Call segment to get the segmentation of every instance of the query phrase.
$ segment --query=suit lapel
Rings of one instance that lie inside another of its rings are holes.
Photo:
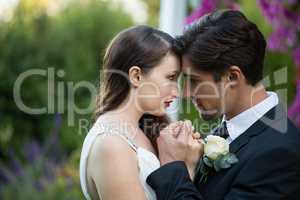
[[[257,121],[247,130],[241,135],[232,142],[229,147],[230,152],[235,154],[238,156],[239,151],[246,146],[252,138],[256,136],[261,134],[265,129],[269,127],[276,128],[276,126],[284,126],[286,125],[286,121],[282,119],[287,119],[286,109],[282,106],[284,105],[279,104],[266,113],[264,116]],[[207,189],[210,188],[209,183],[201,183],[200,180],[201,173],[198,172],[195,179],[195,183],[197,183],[200,190],[200,191],[204,192],[208,192]],[[208,178],[208,182],[212,182],[212,183],[211,187],[215,187],[216,183],[215,181],[217,180],[221,177],[227,172],[225,171],[227,170],[216,173]]]
[[[266,113],[265,115],[256,122],[247,130],[230,144],[230,152],[233,153],[238,153],[238,151],[248,144],[251,139],[252,138],[260,134],[267,128],[274,124],[279,120],[283,119],[283,117],[287,115],[286,114],[285,110],[282,104],[279,104]]]
[[[235,154],[242,148],[247,145],[252,137],[258,135],[264,131],[267,127],[268,126],[264,126],[263,123],[262,124],[260,120],[255,123],[245,132],[237,138],[231,143],[230,144],[230,152]]]
[[[230,152],[236,154],[238,158],[239,157],[238,155],[239,151],[245,147],[253,137],[260,135],[264,130],[270,127],[275,129],[274,124],[279,124],[279,126],[283,125],[283,123],[286,123],[285,120],[281,120],[287,118],[286,109],[282,106],[284,105],[279,104],[266,113],[264,116],[257,121],[247,130],[230,144]],[[198,185],[200,191],[205,194],[214,194],[212,190],[215,190],[218,183],[220,179],[222,179],[228,171],[229,170],[225,170],[217,173],[211,174],[206,183],[201,183],[199,178],[201,175],[201,173],[198,173],[196,178],[195,179],[195,180]],[[276,123],[279,121],[280,119],[280,123]]]

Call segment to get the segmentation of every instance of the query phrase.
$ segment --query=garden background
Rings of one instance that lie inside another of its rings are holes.
[[[0,0],[0,199],[7,200],[32,200],[47,199],[51,200],[84,199],[80,189],[78,168],[81,146],[91,122],[92,112],[84,113],[76,112],[76,109],[68,107],[70,101],[79,110],[90,106],[94,108],[94,100],[88,89],[84,87],[74,87],[87,82],[98,87],[101,61],[106,46],[115,34],[124,29],[137,24],[146,24],[158,27],[160,0]],[[277,91],[288,105],[290,118],[300,127],[300,82],[299,78],[300,66],[300,1],[294,0],[201,0],[190,0],[187,7],[188,16],[185,23],[189,24],[204,14],[219,8],[240,9],[251,20],[256,23],[268,40],[268,47],[265,65],[265,77],[264,81],[268,89]],[[33,70],[37,75],[27,77],[22,83],[20,99],[15,94],[16,85],[22,74]],[[190,112],[186,112],[185,106],[188,102],[183,102],[179,114],[180,118],[197,119],[198,115],[194,109]],[[20,108],[20,100],[30,108],[46,107],[47,113],[30,114]],[[52,77],[54,85],[49,92],[49,81]],[[70,90],[75,97],[70,100]],[[49,100],[54,105],[49,108]]]

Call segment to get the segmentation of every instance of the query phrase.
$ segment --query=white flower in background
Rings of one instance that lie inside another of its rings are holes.
[[[206,140],[204,147],[204,155],[213,160],[215,160],[221,155],[225,155],[229,153],[229,143],[223,138],[218,136],[210,135],[206,137],[205,142]]]

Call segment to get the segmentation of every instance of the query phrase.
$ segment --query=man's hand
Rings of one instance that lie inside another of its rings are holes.
[[[193,181],[195,175],[195,171],[200,158],[203,155],[204,151],[204,143],[202,139],[201,140],[201,135],[198,133],[193,133],[191,138],[190,136],[189,138],[188,147],[186,159],[185,158],[185,163],[189,172],[190,177]]]
[[[172,162],[177,161],[184,161],[186,164],[190,175],[193,180],[194,175],[194,171],[199,159],[203,153],[203,145],[200,141],[200,134],[193,133],[193,129],[191,121],[180,121],[171,124],[160,132],[160,136],[158,137],[157,142],[159,154],[159,158],[162,165]]]

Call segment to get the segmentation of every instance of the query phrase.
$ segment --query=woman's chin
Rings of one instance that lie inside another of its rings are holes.
[[[146,112],[149,114],[159,117],[161,117],[167,114],[166,110],[164,108],[163,110],[159,110],[151,112]]]

